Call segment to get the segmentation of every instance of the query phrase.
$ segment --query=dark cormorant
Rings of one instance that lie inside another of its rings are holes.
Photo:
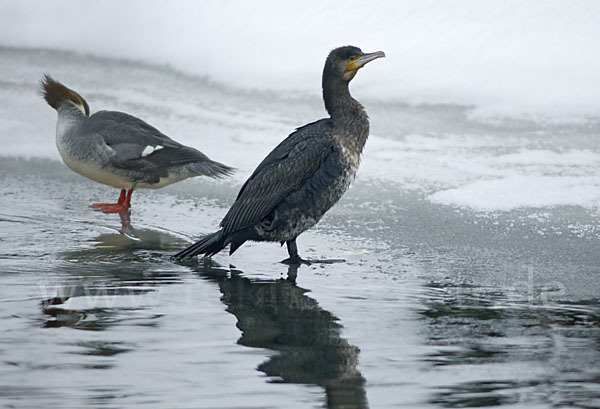
[[[325,213],[341,198],[354,178],[369,131],[368,117],[362,105],[352,97],[349,91],[349,84],[359,69],[369,62],[386,55],[382,52],[364,53],[355,46],[345,46],[332,50],[325,63],[322,80],[324,103],[330,117],[300,127],[277,146],[260,164],[242,187],[234,203],[220,224],[220,230],[206,236],[196,243],[175,255],[176,260],[199,255],[212,256],[230,244],[230,255],[246,241],[269,241],[286,243],[289,256],[284,262],[295,264],[305,261],[298,255],[296,239],[300,234],[316,224]]]
[[[187,178],[201,175],[218,178],[231,174],[234,169],[210,159],[200,151],[181,144],[173,140],[142,120],[126,113],[111,111],[99,111],[90,116],[90,111],[87,103],[81,95],[45,74],[41,82],[42,93],[44,98],[58,113],[56,140],[58,150],[63,160],[72,170],[94,181],[122,189],[117,204],[97,203],[92,205],[95,209],[108,213],[122,212],[129,208],[133,188],[143,188],[156,189]]]

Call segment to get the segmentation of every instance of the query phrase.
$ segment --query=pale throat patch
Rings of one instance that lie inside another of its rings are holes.
[[[85,115],[87,116],[87,114],[84,106],[80,104],[77,103],[75,104],[80,111]]]

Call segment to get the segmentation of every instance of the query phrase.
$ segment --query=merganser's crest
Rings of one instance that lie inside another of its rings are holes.
[[[84,98],[74,91],[65,86],[61,83],[55,80],[46,73],[40,83],[42,90],[42,94],[47,103],[56,110],[65,102],[70,101],[73,103],[87,116],[89,116],[90,111],[87,103]]]

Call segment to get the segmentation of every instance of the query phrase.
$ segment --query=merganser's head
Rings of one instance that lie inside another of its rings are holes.
[[[76,92],[68,88],[61,83],[55,80],[47,74],[45,73],[40,83],[42,90],[42,94],[47,103],[56,110],[63,104],[67,102],[73,103],[85,116],[89,116],[89,107],[85,99]]]

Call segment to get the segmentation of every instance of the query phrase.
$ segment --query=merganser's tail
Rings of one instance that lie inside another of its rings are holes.
[[[206,161],[201,161],[190,164],[188,167],[189,168],[198,175],[202,175],[215,178],[223,178],[231,175],[235,173],[235,168],[230,167],[219,162],[213,161],[209,159]]]

